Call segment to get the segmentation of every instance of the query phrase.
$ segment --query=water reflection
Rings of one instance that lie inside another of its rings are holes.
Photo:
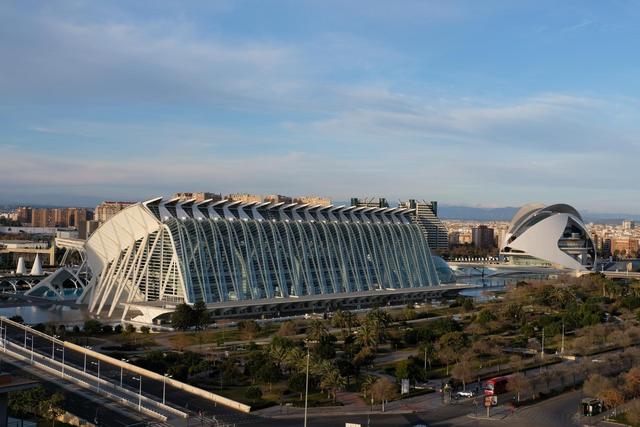
[[[70,325],[81,324],[91,317],[85,307],[80,307],[56,304],[44,304],[42,305],[37,305],[5,307],[0,307],[0,316],[10,317],[18,315],[22,317],[27,324],[48,323],[52,323]]]

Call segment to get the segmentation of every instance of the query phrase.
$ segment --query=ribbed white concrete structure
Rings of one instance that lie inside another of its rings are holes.
[[[530,204],[522,207],[513,218],[506,236],[504,245],[501,249],[501,255],[514,264],[547,265],[581,271],[593,268],[596,260],[595,245],[591,239],[580,215],[573,207],[565,204],[558,204],[547,206],[540,204]]]
[[[326,300],[349,295],[379,295],[381,291],[415,291],[440,285],[437,269],[423,233],[408,217],[411,208],[367,208],[275,203],[243,203],[229,200],[196,202],[157,198],[130,206],[114,216],[93,233],[85,245],[86,261],[92,277],[78,301],[87,304],[92,312],[111,317],[119,307],[124,319],[130,309],[141,311],[146,322],[161,313],[172,310],[176,303],[203,301],[211,308],[276,302]]]

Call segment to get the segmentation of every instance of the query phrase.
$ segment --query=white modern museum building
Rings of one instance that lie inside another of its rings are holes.
[[[527,204],[516,213],[511,222],[500,252],[502,258],[512,264],[523,265],[547,266],[581,271],[593,269],[596,261],[596,249],[581,216],[576,209],[566,204],[545,205],[541,204]]]
[[[275,203],[271,202],[201,201],[157,198],[131,205],[101,225],[82,245],[68,241],[68,247],[77,250],[81,265],[63,271],[83,280],[74,281],[76,289],[62,289],[62,281],[56,282],[54,274],[30,291],[33,296],[75,298],[78,303],[87,304],[91,312],[102,319],[120,320],[140,324],[156,323],[173,311],[178,303],[204,302],[215,316],[244,316],[281,315],[374,305],[399,304],[422,300],[460,289],[446,263],[431,254],[424,232],[408,218],[412,209]]]

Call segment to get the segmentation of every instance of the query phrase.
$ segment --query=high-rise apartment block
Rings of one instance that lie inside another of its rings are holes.
[[[35,227],[78,227],[79,223],[86,221],[91,218],[91,213],[85,208],[38,208],[32,210],[32,218],[31,225]]]
[[[379,199],[371,198],[364,199],[356,198],[351,198],[351,206],[372,208],[388,208],[389,204],[385,198],[377,198]]]
[[[448,232],[445,226],[437,215],[437,201],[416,201],[414,198],[407,201],[400,203],[399,207],[414,209],[414,212],[410,215],[413,222],[419,225],[427,239],[429,246],[432,250],[447,249],[449,245],[448,238]]]
[[[477,248],[484,249],[490,249],[495,246],[494,230],[485,225],[480,225],[472,229],[472,241],[473,245]]]
[[[428,203],[424,201],[419,202],[414,199],[411,199],[405,202],[401,202],[398,207],[413,210],[409,215],[410,219],[417,224],[426,238],[429,246],[431,250],[447,249],[449,245],[448,233],[446,227],[437,216],[437,202],[433,201]],[[371,208],[389,208],[389,204],[385,198],[351,198],[351,206]]]
[[[15,214],[15,220],[19,222],[21,224],[31,224],[32,220],[32,209],[31,207],[21,206],[16,209]]]
[[[214,201],[218,201],[222,200],[221,194],[219,194],[208,192],[180,192],[174,194],[172,198],[177,198],[182,201],[193,200],[197,203],[210,199]]]
[[[328,198],[316,196],[299,196],[293,198],[293,202],[295,203],[308,204],[312,206],[320,205],[327,206],[331,205],[331,200]]]
[[[136,202],[118,201],[104,201],[96,207],[95,212],[95,220],[99,222],[105,222],[112,217],[122,210],[130,206]]]
[[[244,193],[236,193],[225,196],[225,199],[233,201],[236,201],[244,203],[259,203],[263,201],[263,197],[260,195]]]
[[[291,204],[293,201],[292,197],[275,194],[271,195],[268,195],[264,197],[264,202],[279,203]]]
[[[632,220],[624,220],[622,223],[622,228],[625,230],[631,230],[635,228],[635,222]]]

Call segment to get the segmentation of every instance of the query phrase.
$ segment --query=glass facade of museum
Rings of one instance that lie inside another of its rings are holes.
[[[359,208],[355,207],[273,203],[206,202],[198,204],[155,199],[126,208],[101,226],[84,245],[92,278],[78,302],[88,303],[91,311],[98,313],[109,307],[109,317],[119,305],[126,311],[131,304],[159,302],[170,304],[203,301],[213,308],[219,303],[239,301],[274,301],[323,298],[334,295],[340,298],[383,291],[425,289],[456,280],[448,268],[431,255],[427,240],[420,227],[410,221],[411,208]]]

